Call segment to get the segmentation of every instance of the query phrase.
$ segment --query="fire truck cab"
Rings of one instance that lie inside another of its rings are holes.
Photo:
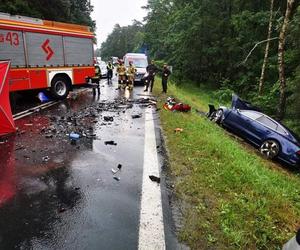
[[[93,62],[94,53],[93,42],[94,35],[87,26],[63,23],[32,18],[20,16],[14,16],[0,12],[0,60],[11,60],[11,68],[9,74],[10,92],[26,90],[43,89],[49,89],[54,98],[59,99],[64,99],[75,85],[85,84],[87,79],[95,77],[95,70]]]

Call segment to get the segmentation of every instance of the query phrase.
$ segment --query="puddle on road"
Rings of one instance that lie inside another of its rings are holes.
[[[41,249],[45,247],[56,248],[62,248],[67,244],[83,246],[86,242],[99,242],[99,229],[104,237],[109,237],[108,233],[103,232],[107,226],[117,227],[120,222],[136,233],[136,225],[139,215],[138,203],[139,191],[137,184],[140,180],[143,158],[144,110],[152,105],[150,100],[135,96],[120,97],[118,92],[109,87],[105,87],[101,97],[93,97],[90,92],[80,94],[60,103],[48,110],[41,111],[16,122],[19,131],[16,135],[0,140],[0,249],[23,249],[32,248]],[[124,166],[118,175],[119,182],[115,181],[110,170],[119,164]],[[136,235],[132,234],[118,244],[134,244]],[[78,244],[77,230],[86,229],[82,236],[85,240]],[[81,137],[72,143],[68,135],[73,132]],[[104,145],[106,140],[114,140],[118,146]],[[123,212],[123,218],[118,215],[123,206],[127,207]],[[122,236],[121,230],[116,230],[116,235]],[[100,216],[97,208],[103,210]],[[107,239],[107,244],[112,243]],[[96,218],[94,222],[90,220]]]

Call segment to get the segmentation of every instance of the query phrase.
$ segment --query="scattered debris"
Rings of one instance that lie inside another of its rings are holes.
[[[111,171],[114,175],[120,171],[121,170],[117,169],[119,170],[111,169]]]
[[[26,148],[22,145],[20,146],[19,146],[14,150],[17,151],[25,149]]]
[[[105,141],[105,143],[104,141],[105,145],[111,145],[115,146],[118,144],[113,141]]]
[[[112,178],[116,180],[116,181],[120,181],[120,177],[115,176]]]
[[[60,208],[59,208],[58,212],[61,213],[65,212],[66,210],[66,208],[62,207]]]
[[[113,122],[114,120],[115,119],[111,116],[104,116],[103,119],[104,117],[104,121],[109,122]]]
[[[183,132],[183,129],[181,128],[175,128],[174,131],[175,133],[179,133]]]
[[[46,156],[42,158],[43,163],[44,162],[48,162],[50,160],[49,156]]]
[[[69,138],[72,140],[78,140],[80,137],[80,135],[76,133],[72,132],[71,134],[70,132]]]
[[[160,178],[153,175],[150,175],[149,177],[151,181],[155,182],[160,183]]]
[[[39,100],[43,103],[45,102],[49,102],[50,100],[50,99],[44,92],[40,92],[38,95]]]
[[[76,146],[77,144],[77,140],[71,139],[71,145]]]
[[[142,115],[140,114],[136,114],[138,115],[132,115],[132,119],[137,119],[142,117]]]
[[[89,138],[96,139],[97,135],[95,134],[83,134],[83,136],[86,136],[84,137],[91,139]]]

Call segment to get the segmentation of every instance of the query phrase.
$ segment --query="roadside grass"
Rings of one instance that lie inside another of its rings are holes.
[[[174,113],[161,109],[160,114],[162,127],[166,140],[166,144],[169,152],[170,170],[175,183],[176,196],[186,204],[184,212],[184,225],[179,234],[181,240],[185,242],[193,249],[281,249],[283,244],[292,237],[300,225],[300,180],[299,175],[278,167],[256,154],[254,150],[250,150],[238,140],[230,135],[221,128],[194,112],[188,113]],[[167,96],[160,93],[161,89],[160,79],[156,80],[155,93],[158,97],[158,106],[162,106],[165,101],[166,97],[171,95],[183,102],[189,103],[194,109],[207,110],[207,103],[212,101],[209,95],[198,88],[189,85],[178,87],[170,83]],[[174,133],[174,129],[178,127],[184,129],[182,133]]]

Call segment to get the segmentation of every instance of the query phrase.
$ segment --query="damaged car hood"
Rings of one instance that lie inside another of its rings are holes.
[[[232,109],[249,110],[253,110],[261,112],[261,110],[257,107],[253,105],[249,102],[245,101],[241,99],[235,94],[233,94],[232,97]]]

